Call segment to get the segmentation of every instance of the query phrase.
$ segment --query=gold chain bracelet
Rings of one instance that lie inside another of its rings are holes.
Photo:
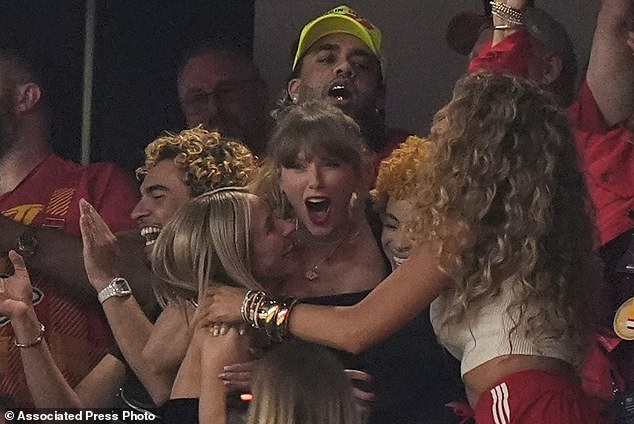
[[[19,348],[24,348],[24,349],[33,347],[41,343],[44,337],[45,332],[46,330],[45,326],[41,323],[40,324],[40,332],[36,339],[33,342],[29,343],[19,343],[15,338],[14,341],[14,345]]]

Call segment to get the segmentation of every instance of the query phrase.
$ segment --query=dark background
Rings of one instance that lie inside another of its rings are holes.
[[[176,65],[183,51],[195,41],[211,38],[252,50],[253,36],[254,0],[97,0],[94,66],[91,161],[113,161],[130,173],[143,162],[143,147],[164,130],[179,131],[184,124],[177,100],[176,85]],[[34,59],[44,75],[46,88],[53,111],[53,147],[65,157],[79,162],[81,154],[81,130],[85,5],[83,0],[59,0],[52,2],[37,0],[0,0],[0,43],[21,50]]]

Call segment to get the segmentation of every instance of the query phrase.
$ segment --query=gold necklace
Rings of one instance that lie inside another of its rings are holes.
[[[319,268],[329,260],[334,254],[346,241],[351,244],[355,242],[358,238],[361,232],[357,229],[356,231],[352,230],[345,236],[341,238],[341,240],[337,241],[335,245],[330,252],[326,255],[319,261],[315,265],[305,272],[304,277],[310,281],[314,281],[320,277]]]

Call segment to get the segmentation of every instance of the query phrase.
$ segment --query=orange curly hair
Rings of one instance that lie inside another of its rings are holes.
[[[410,136],[385,159],[381,162],[375,184],[375,188],[370,193],[376,208],[384,212],[389,197],[398,200],[408,200],[412,195],[412,187],[418,184],[421,172],[425,169],[430,170],[433,164],[434,145],[429,140],[415,136]]]

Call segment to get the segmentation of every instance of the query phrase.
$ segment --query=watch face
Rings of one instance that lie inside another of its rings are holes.
[[[34,229],[30,228],[22,233],[19,237],[17,243],[17,251],[24,257],[28,258],[34,256],[35,253],[38,246],[38,240]]]
[[[126,295],[131,294],[131,291],[129,286],[126,280],[122,278],[118,278],[118,279],[113,280],[114,292],[115,290],[116,295]]]

